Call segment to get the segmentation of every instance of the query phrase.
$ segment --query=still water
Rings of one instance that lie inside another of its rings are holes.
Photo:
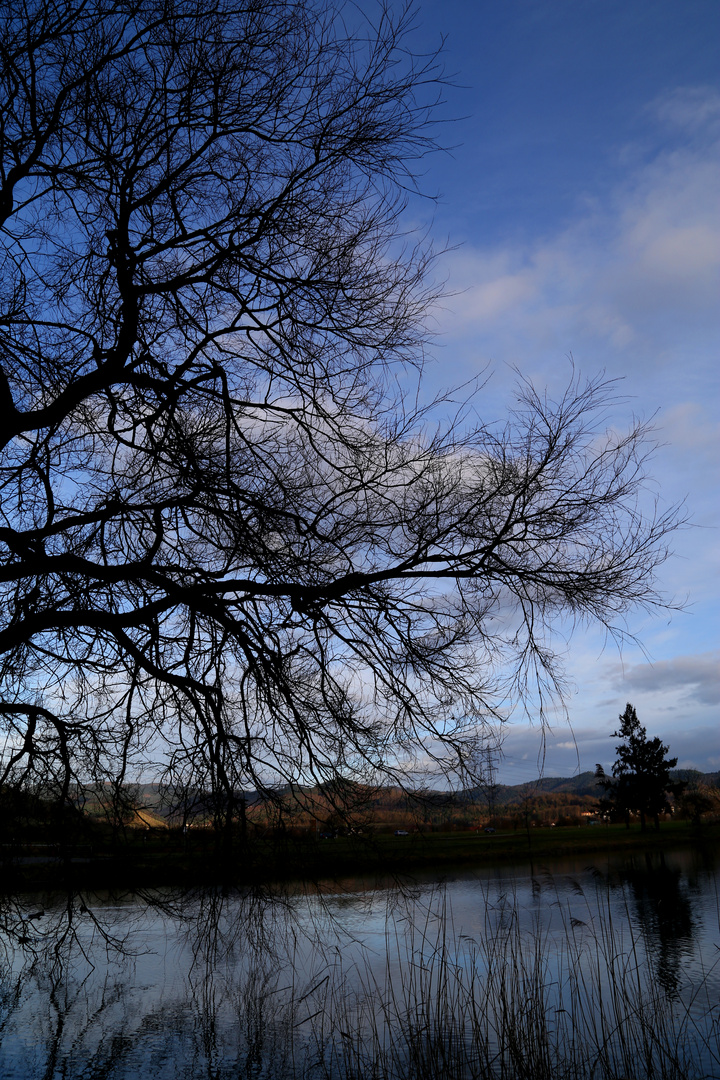
[[[373,1076],[665,1076],[720,1077],[720,867],[712,853],[694,851],[622,857],[590,868],[584,860],[471,872],[401,883],[346,881],[321,888],[263,892],[158,890],[132,894],[60,893],[18,896],[0,902],[0,1076],[5,1080],[120,1080],[145,1074],[156,1080]]]

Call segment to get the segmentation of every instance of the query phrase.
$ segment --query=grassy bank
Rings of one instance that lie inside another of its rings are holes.
[[[6,847],[2,876],[6,888],[46,886],[60,881],[95,887],[125,887],[193,883],[229,880],[237,883],[302,878],[307,880],[341,878],[363,874],[410,875],[414,872],[441,872],[461,867],[535,862],[584,855],[592,862],[612,853],[720,846],[720,825],[693,826],[686,822],[668,822],[658,831],[642,832],[639,826],[607,825],[522,830],[491,834],[463,832],[412,833],[406,836],[380,835],[326,839],[277,835],[256,839],[245,845],[220,846],[211,831],[184,834],[167,830],[160,835],[133,833],[115,844],[98,832],[89,843],[63,849],[49,845]]]

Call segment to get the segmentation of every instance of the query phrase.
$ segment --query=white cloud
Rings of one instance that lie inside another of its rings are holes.
[[[720,136],[720,93],[713,86],[676,87],[649,104],[647,113],[656,118],[664,127],[673,128],[684,134],[697,131],[703,135],[710,131]]]
[[[581,210],[561,228],[523,243],[467,247],[448,255],[449,288],[459,291],[447,299],[439,321],[444,332],[443,362],[434,377],[437,381],[462,382],[490,362],[495,375],[482,394],[487,414],[503,415],[514,376],[507,365],[517,365],[526,376],[553,392],[565,387],[570,370],[565,358],[572,353],[581,372],[591,375],[604,368],[610,378],[621,377],[630,402],[613,412],[613,422],[623,428],[632,411],[655,417],[661,447],[650,467],[663,508],[687,498],[687,513],[695,528],[676,534],[670,543],[679,556],[664,566],[661,580],[668,595],[688,604],[691,614],[663,630],[656,624],[651,631],[656,643],[663,632],[669,640],[659,654],[700,651],[717,641],[708,627],[717,586],[718,469],[720,442],[717,415],[720,330],[717,301],[720,278],[720,200],[716,197],[720,142],[720,95],[705,88],[680,88],[648,106],[646,136],[660,132],[651,151],[648,143],[625,148],[617,159],[618,181],[609,196],[587,198]]]
[[[520,355],[532,363],[539,350],[550,354],[544,361],[552,366],[566,352],[581,350],[585,356],[604,354],[609,364],[642,372],[675,365],[706,364],[710,375],[710,357],[697,354],[717,330],[717,287],[720,282],[720,202],[717,198],[717,164],[720,141],[716,119],[720,111],[718,95],[699,89],[678,91],[653,106],[671,135],[650,161],[638,162],[639,152],[625,155],[633,164],[607,201],[587,200],[584,211],[559,232],[522,245],[515,244],[489,249],[467,247],[446,257],[450,286],[457,293],[446,301],[446,314],[438,320],[453,343],[460,343],[468,361],[490,358],[516,361]]]
[[[677,89],[647,106],[647,142],[624,148],[617,158],[618,180],[609,196],[589,196],[579,211],[561,227],[521,243],[466,247],[448,256],[449,287],[458,291],[447,299],[439,320],[444,335],[443,362],[434,378],[458,383],[494,360],[495,375],[483,392],[483,407],[502,416],[513,376],[504,364],[517,364],[525,375],[552,390],[565,386],[570,369],[564,359],[571,353],[581,371],[591,375],[604,368],[610,378],[622,376],[630,402],[612,415],[619,428],[633,411],[655,416],[660,449],[650,469],[662,507],[685,498],[693,528],[676,534],[670,541],[678,556],[663,567],[660,587],[689,607],[686,614],[640,613],[628,627],[643,640],[655,662],[629,642],[622,661],[607,657],[601,631],[576,634],[568,660],[569,677],[578,690],[569,704],[573,730],[559,724],[545,746],[545,775],[569,773],[614,757],[613,732],[626,701],[632,700],[649,732],[659,734],[681,760],[706,770],[720,759],[718,653],[710,651],[717,643],[717,534],[719,435],[717,396],[719,326],[717,300],[720,277],[720,201],[717,197],[718,153],[720,149],[720,95],[703,87]],[[543,763],[540,731],[513,725],[506,741],[507,773],[521,779]]]
[[[678,452],[690,454],[696,463],[699,457],[708,463],[716,464],[720,445],[720,423],[715,416],[711,416],[707,408],[699,402],[686,402],[679,403],[664,411],[658,421],[657,428],[661,438],[668,441]]]

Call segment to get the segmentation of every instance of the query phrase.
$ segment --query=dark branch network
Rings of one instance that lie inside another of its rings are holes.
[[[2,782],[39,786],[69,800],[77,783],[117,781],[162,767],[173,782],[223,794],[226,808],[238,790],[348,778],[407,777],[411,762],[461,770],[474,756],[485,723],[531,693],[543,699],[563,688],[550,630],[562,618],[598,620],[615,632],[631,607],[657,602],[652,579],[675,519],[642,511],[646,430],[606,431],[613,387],[574,380],[557,402],[524,385],[508,423],[469,424],[470,410],[444,428],[397,391],[399,372],[421,367],[432,290],[429,249],[403,232],[402,212],[421,157],[434,148],[432,120],[443,86],[434,58],[412,57],[405,43],[412,12],[379,6],[373,22],[312,0],[126,0],[8,0],[1,20],[0,113],[2,258],[0,284],[1,513],[0,526],[0,713],[5,735]]]

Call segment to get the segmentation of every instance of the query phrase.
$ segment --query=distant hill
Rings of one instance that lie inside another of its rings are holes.
[[[535,780],[516,785],[497,784],[494,789],[494,801],[496,806],[501,807],[515,805],[542,795],[553,795],[598,796],[597,780],[593,772],[587,771],[572,777],[540,777]],[[466,801],[487,801],[489,790],[486,786],[478,786],[459,797]]]
[[[556,796],[559,803],[569,802],[575,796],[582,803],[599,797],[598,783],[593,771],[586,771],[571,777],[539,777],[535,780],[515,785],[496,784],[492,796],[492,801],[496,810],[519,806],[530,800],[551,800]],[[454,793],[435,790],[426,791],[418,800],[430,806],[443,807],[477,805],[487,805],[490,794],[488,787],[480,786],[467,791]],[[408,806],[408,795],[398,787],[388,786],[373,791],[368,804],[376,809]],[[161,803],[159,784],[139,784],[139,804],[164,818],[169,809]],[[720,786],[720,772],[703,773],[690,769],[671,771],[672,779]],[[262,798],[256,791],[246,791],[244,795],[248,806],[262,804]],[[300,788],[306,795],[322,795],[322,788]],[[201,810],[204,799],[199,794],[196,809]]]
[[[704,773],[694,769],[676,769],[671,771],[670,775],[673,780],[682,780],[688,782],[698,783],[710,786],[720,786],[720,771]]]

